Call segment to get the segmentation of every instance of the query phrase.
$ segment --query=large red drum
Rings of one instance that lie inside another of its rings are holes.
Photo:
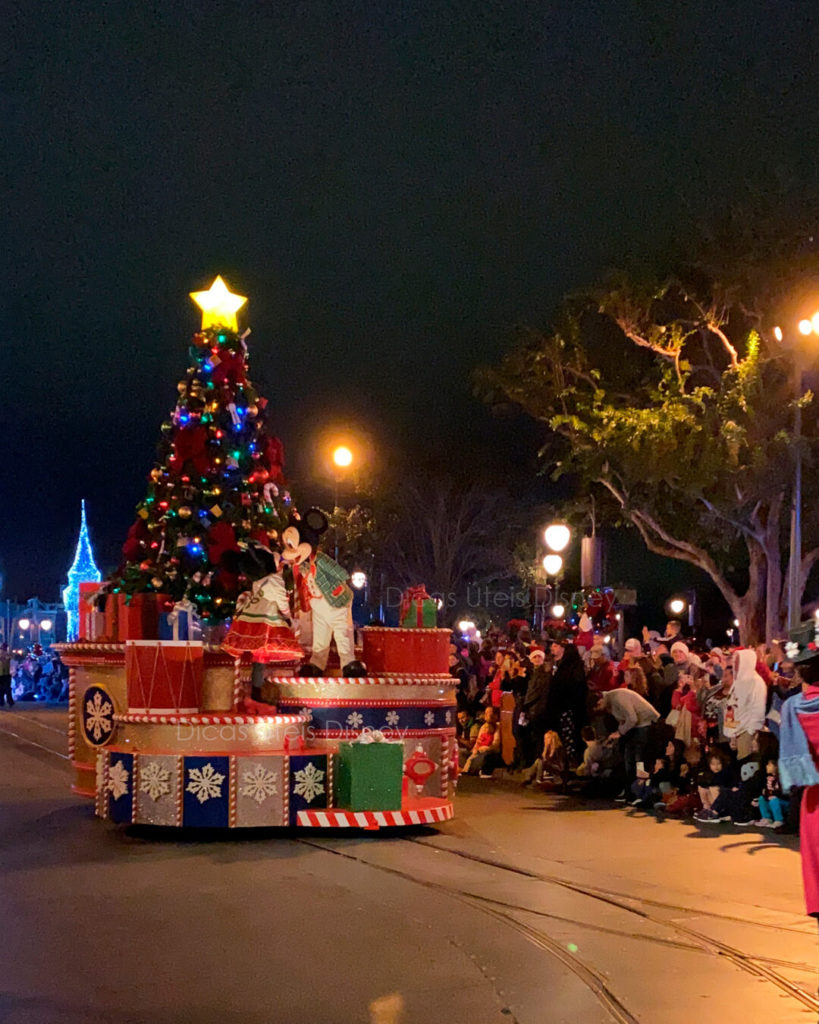
[[[126,681],[129,713],[195,713],[201,709],[203,670],[203,643],[194,641],[173,641],[135,640],[126,642]]]
[[[363,638],[363,658],[370,674],[448,674],[451,631],[444,629],[365,627],[362,632]]]

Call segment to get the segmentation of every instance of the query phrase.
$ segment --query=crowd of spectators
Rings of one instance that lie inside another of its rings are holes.
[[[524,784],[562,790],[576,789],[666,817],[691,817],[705,825],[730,822],[737,826],[797,831],[799,800],[782,790],[777,768],[779,725],[784,702],[801,691],[801,684],[781,645],[731,649],[701,648],[684,636],[679,622],[669,622],[662,636],[644,629],[642,637],[628,638],[617,653],[599,636],[580,647],[573,637],[533,638],[526,630],[510,638],[496,633],[482,640],[460,639],[452,646],[450,672],[458,678],[458,742],[462,772],[488,779],[500,771]]]

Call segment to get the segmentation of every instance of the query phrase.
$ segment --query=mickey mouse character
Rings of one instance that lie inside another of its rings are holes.
[[[326,668],[331,640],[335,639],[343,676],[366,675],[366,667],[355,659],[352,613],[352,592],[347,583],[348,574],[344,568],[318,548],[321,537],[329,527],[327,517],[319,508],[309,508],[302,518],[292,517],[289,525],[282,533],[282,559],[292,564],[302,606],[311,611],[313,642],[310,662],[301,669],[300,675],[322,675]]]

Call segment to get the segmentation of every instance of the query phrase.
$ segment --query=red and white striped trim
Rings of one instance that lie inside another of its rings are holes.
[[[83,642],[65,643],[52,645],[60,654],[68,656],[86,654],[105,654],[113,653],[125,655],[125,643],[116,643],[104,641],[81,641]],[[214,664],[212,660],[215,656],[219,656],[218,664],[233,665],[234,658],[223,650],[220,645],[210,645],[204,644],[203,649],[205,654],[209,655],[209,664]],[[138,641],[148,643],[166,643],[171,641]]]
[[[207,725],[251,725],[255,724],[280,725],[301,724],[310,721],[311,714],[257,715],[243,715],[227,713],[222,715],[178,714],[128,713],[130,714],[114,714],[114,722],[129,724]]]
[[[328,685],[326,684],[357,686],[393,685],[400,686],[446,685],[453,688],[458,685],[458,681],[448,674],[424,673],[393,675],[386,674],[377,676],[357,677],[301,677],[297,676],[277,677],[271,677],[267,680],[276,685],[285,686]]]
[[[68,754],[71,759],[74,758],[76,750],[76,722],[77,706],[76,683],[76,668],[69,668],[69,693],[68,716]]]
[[[326,828],[335,827],[346,827],[372,829],[437,823],[452,819],[455,815],[452,803],[447,802],[433,807],[395,811],[361,811],[357,812],[339,809],[313,810],[302,810],[297,813],[297,826]]]
[[[455,736],[456,730],[451,727],[432,729],[406,729],[385,727],[380,730],[386,739],[396,741],[405,739],[424,738],[439,736]],[[310,729],[310,735],[316,738],[327,739],[356,739],[363,731],[373,731],[368,729],[351,729],[332,730]]]
[[[413,701],[382,699],[373,699],[363,700],[353,697],[343,697],[325,696],[321,697],[284,698],[277,700],[277,705],[281,707],[331,707],[335,706],[358,707],[388,707],[398,709],[429,709],[456,708],[456,701],[449,696],[437,698],[424,698]]]

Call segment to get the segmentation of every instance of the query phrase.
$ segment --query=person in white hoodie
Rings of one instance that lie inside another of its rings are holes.
[[[724,731],[727,736],[731,736],[735,744],[738,759],[742,760],[751,755],[754,735],[764,727],[767,695],[766,685],[762,677],[756,670],[756,653],[751,649],[740,649],[734,653],[734,682],[728,698]]]

